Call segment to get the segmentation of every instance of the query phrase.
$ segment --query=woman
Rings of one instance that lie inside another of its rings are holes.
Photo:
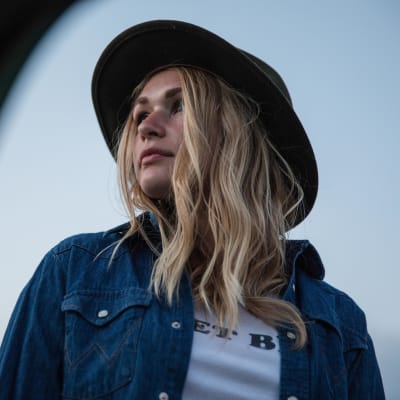
[[[130,216],[130,223],[103,233],[79,235],[66,239],[48,253],[20,297],[4,339],[0,355],[1,399],[248,399],[384,399],[381,378],[363,313],[348,296],[323,282],[324,269],[314,248],[306,241],[287,241],[284,233],[304,219],[311,210],[317,193],[317,169],[313,152],[303,128],[291,106],[289,94],[280,76],[264,62],[238,49],[204,29],[179,21],[151,21],[128,29],[111,42],[98,61],[93,79],[93,101],[103,134],[118,165],[122,193]],[[145,211],[136,217],[136,209]]]

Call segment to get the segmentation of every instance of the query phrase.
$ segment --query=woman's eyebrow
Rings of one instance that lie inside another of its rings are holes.
[[[180,93],[182,91],[181,87],[174,87],[176,88],[172,88],[168,90],[167,91],[165,95],[166,98],[168,98],[172,97],[178,93]]]
[[[182,91],[181,87],[175,87],[168,89],[165,93],[165,98],[170,98],[174,96]],[[140,96],[142,97],[138,97],[134,103],[134,107],[139,104],[144,104],[148,103],[148,98],[145,96]]]

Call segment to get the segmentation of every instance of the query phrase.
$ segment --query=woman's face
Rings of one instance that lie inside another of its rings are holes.
[[[181,85],[178,73],[175,69],[168,69],[155,74],[146,84],[136,100],[133,109],[133,116],[134,122],[137,126],[137,134],[134,139],[133,150],[133,157],[136,179],[142,190],[149,197],[155,199],[164,199],[170,191],[171,179],[175,158],[183,139],[183,111]]]

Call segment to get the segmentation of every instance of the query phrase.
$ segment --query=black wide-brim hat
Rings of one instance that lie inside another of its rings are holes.
[[[310,142],[302,125],[293,109],[289,93],[282,79],[277,72],[263,61],[237,48],[218,36],[200,27],[185,22],[168,20],[156,20],[133,26],[120,34],[105,48],[96,65],[92,82],[92,97],[97,117],[106,142],[114,157],[121,129],[128,116],[131,105],[131,95],[134,88],[151,72],[167,66],[189,66],[206,70],[218,76],[232,87],[254,99],[260,106],[262,121],[267,129],[269,139],[274,145],[292,169],[304,192],[304,203],[303,212],[298,215],[295,225],[301,222],[309,213],[316,199],[318,184],[318,177],[316,161]]]

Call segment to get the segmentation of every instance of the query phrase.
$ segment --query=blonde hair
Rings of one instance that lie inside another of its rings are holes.
[[[159,221],[163,249],[154,265],[151,284],[157,296],[165,296],[171,304],[177,292],[183,274],[186,268],[190,276],[194,299],[216,314],[219,324],[233,330],[238,321],[239,304],[265,322],[276,327],[289,325],[297,331],[296,347],[302,347],[306,341],[305,325],[298,310],[291,304],[281,299],[280,295],[287,284],[285,269],[285,232],[293,224],[302,204],[303,193],[290,168],[268,139],[268,133],[260,120],[258,107],[252,100],[230,87],[220,79],[204,71],[179,66],[178,71],[181,80],[184,109],[184,139],[176,156],[172,175],[171,194],[168,199],[152,200],[145,195],[136,181],[133,167],[132,142],[137,130],[130,116],[127,120],[120,139],[117,157],[122,195],[131,219],[131,226],[122,241],[139,231],[146,237],[144,230],[135,214],[135,208],[152,211]],[[134,92],[135,97],[142,89],[146,80]]]

